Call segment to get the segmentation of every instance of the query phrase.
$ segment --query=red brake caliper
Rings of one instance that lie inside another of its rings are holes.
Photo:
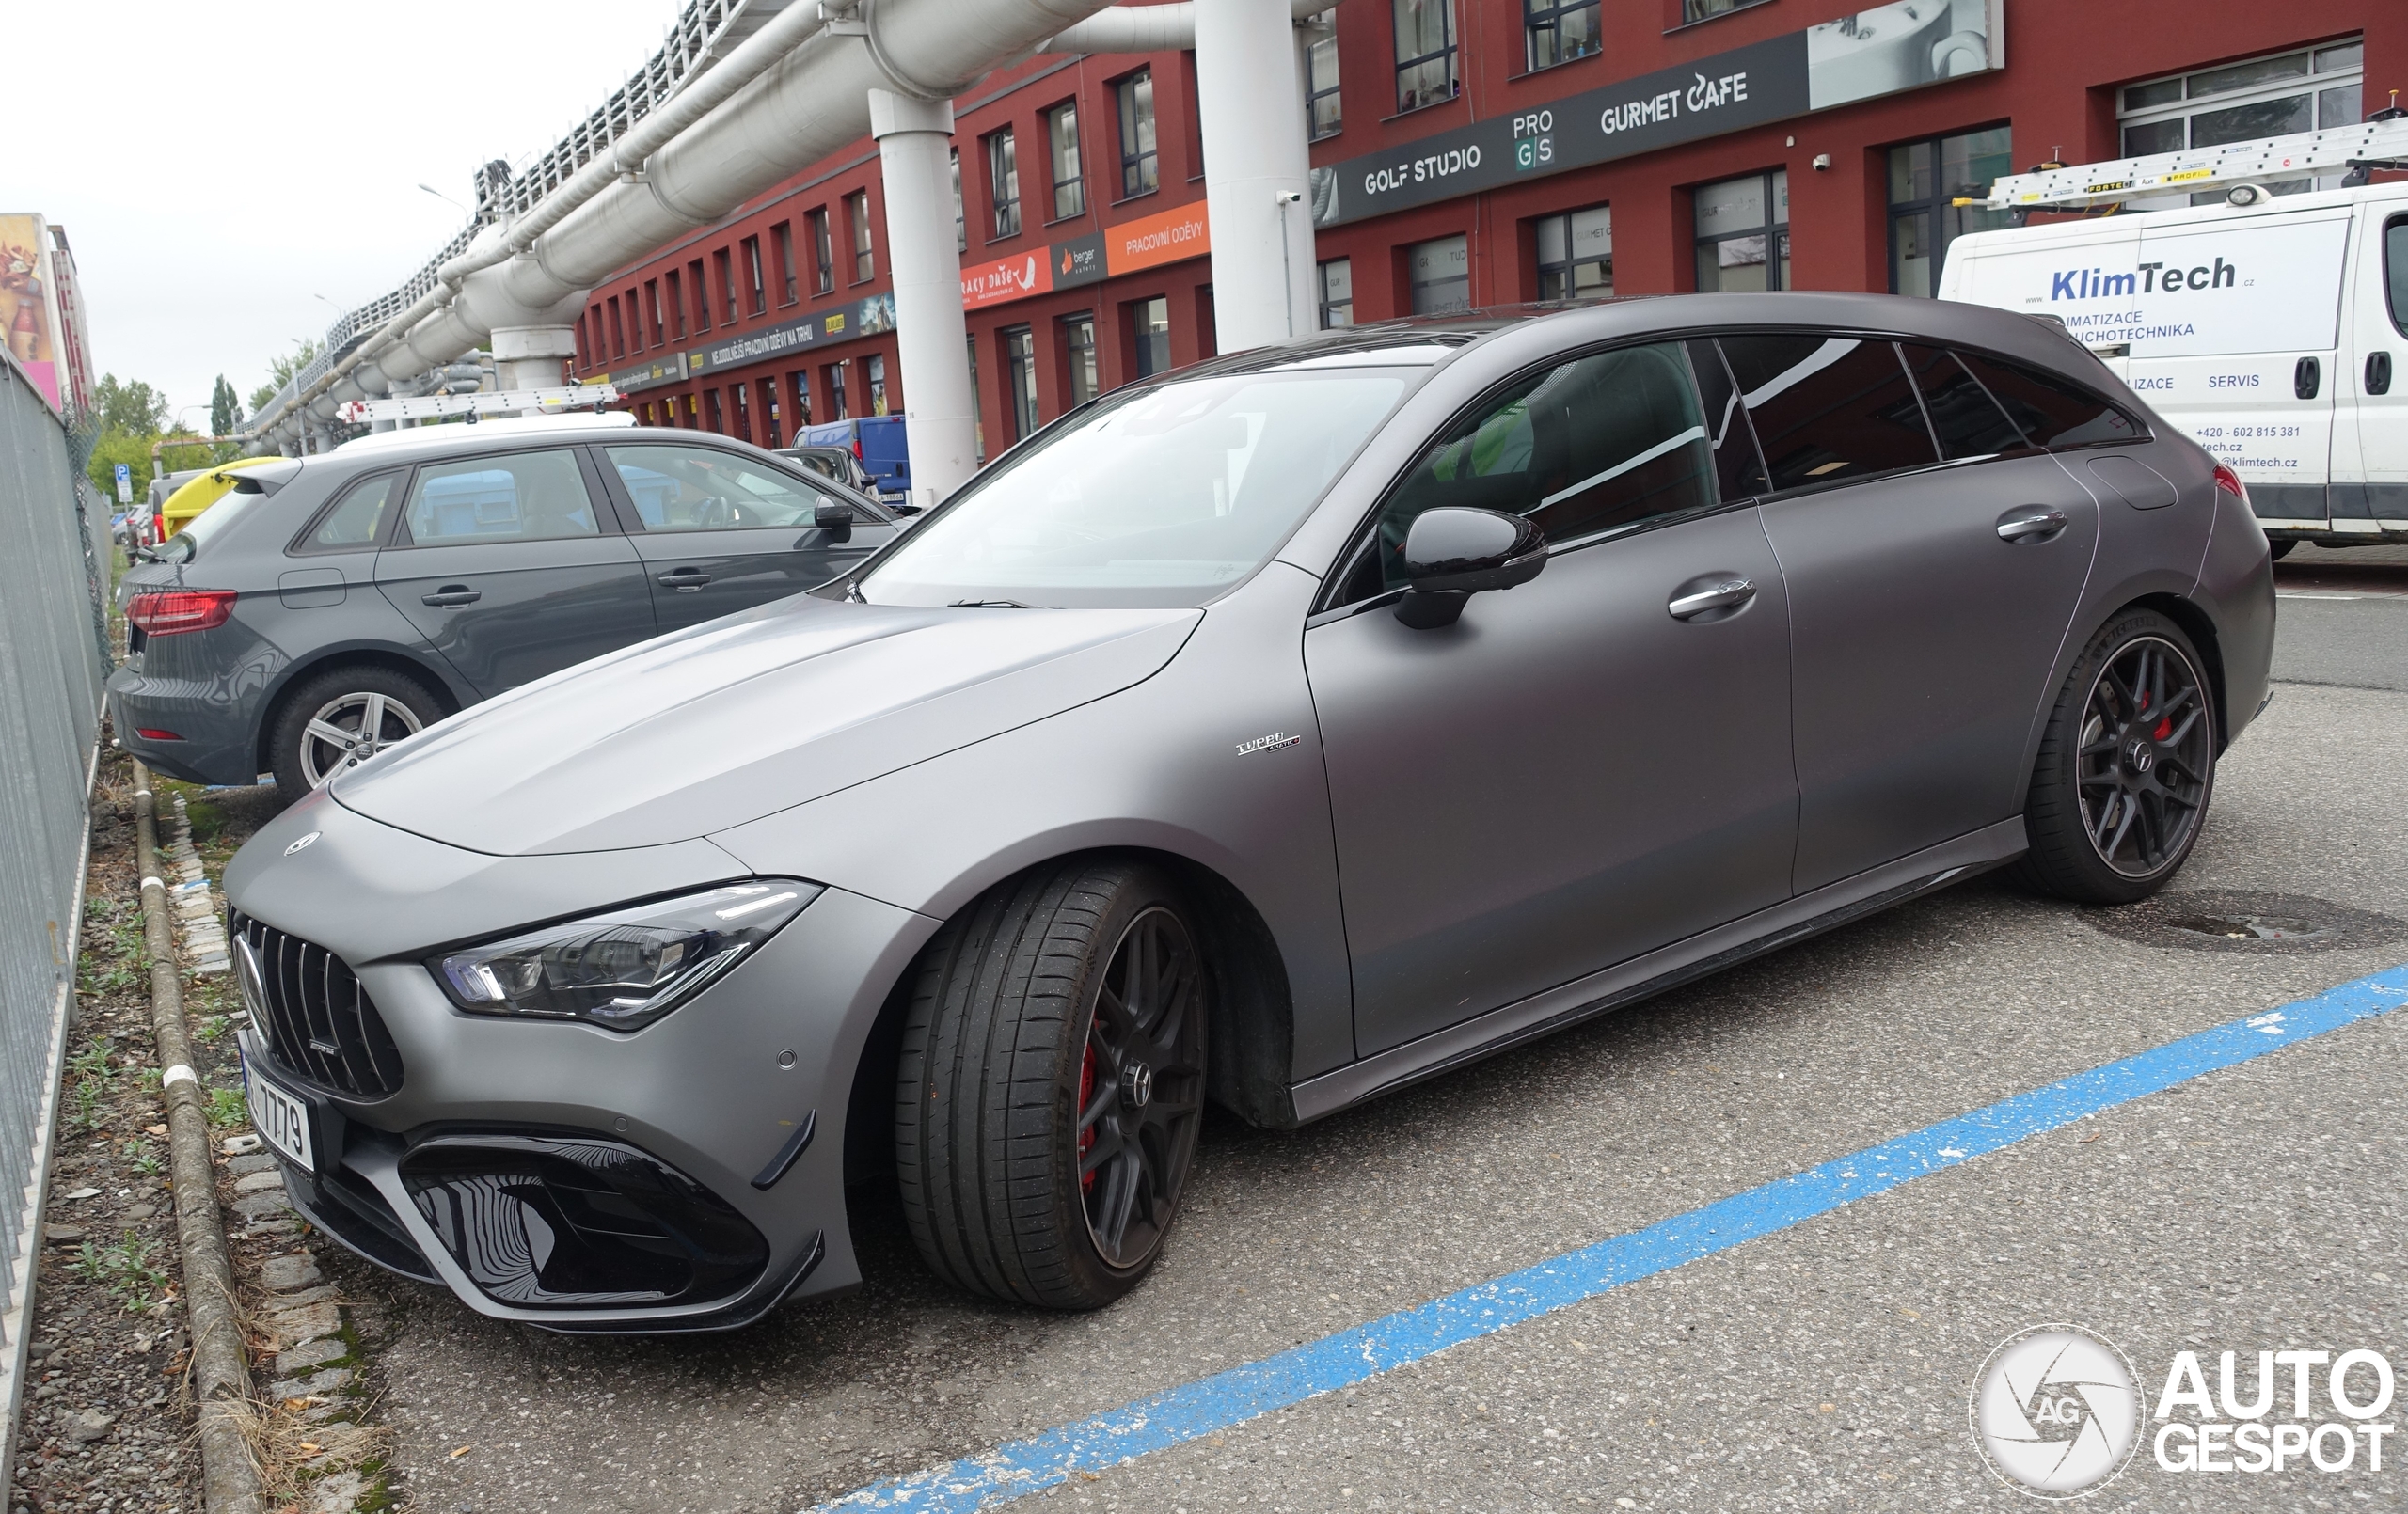
[[[1096,1068],[1096,1053],[1091,1038],[1085,1046],[1083,1055],[1077,1110],[1082,1117],[1092,1097]],[[1078,1145],[1082,1167],[1085,1156],[1097,1138],[1092,1125],[1081,1129]],[[1083,1191],[1091,1190],[1095,1177],[1093,1171],[1084,1172],[1081,1181]]]

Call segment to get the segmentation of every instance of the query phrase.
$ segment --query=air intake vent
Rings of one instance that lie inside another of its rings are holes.
[[[347,964],[329,951],[229,908],[229,935],[248,946],[259,970],[262,1002],[257,1018],[271,1057],[281,1070],[333,1092],[365,1099],[382,1098],[397,1092],[403,1081],[400,1055],[372,1002]]]

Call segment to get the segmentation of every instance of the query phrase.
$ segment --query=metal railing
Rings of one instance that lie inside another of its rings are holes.
[[[69,1013],[72,1002],[88,833],[88,807],[107,653],[94,627],[104,624],[103,557],[108,544],[108,513],[79,467],[86,451],[11,357],[0,361],[0,1263],[7,1287],[0,1313],[0,1477],[6,1476],[24,1379],[32,1272]]]

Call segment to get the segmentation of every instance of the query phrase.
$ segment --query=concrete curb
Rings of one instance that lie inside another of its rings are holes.
[[[252,1386],[231,1278],[229,1246],[217,1198],[205,1094],[191,1070],[192,1054],[183,1014],[178,962],[157,838],[156,800],[148,768],[135,764],[138,866],[147,948],[150,958],[153,1029],[169,1126],[170,1167],[188,1321],[193,1347],[192,1378],[198,1407],[204,1506],[209,1514],[262,1514],[261,1480],[243,1425],[251,1411]]]

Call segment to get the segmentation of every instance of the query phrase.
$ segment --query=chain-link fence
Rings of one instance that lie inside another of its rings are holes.
[[[0,1310],[0,1414],[12,1428],[18,1417],[39,1209],[74,978],[75,948],[82,908],[90,783],[107,657],[104,604],[109,516],[79,469],[90,440],[71,435],[14,361],[0,357],[0,1266],[6,1267],[5,1310]]]

